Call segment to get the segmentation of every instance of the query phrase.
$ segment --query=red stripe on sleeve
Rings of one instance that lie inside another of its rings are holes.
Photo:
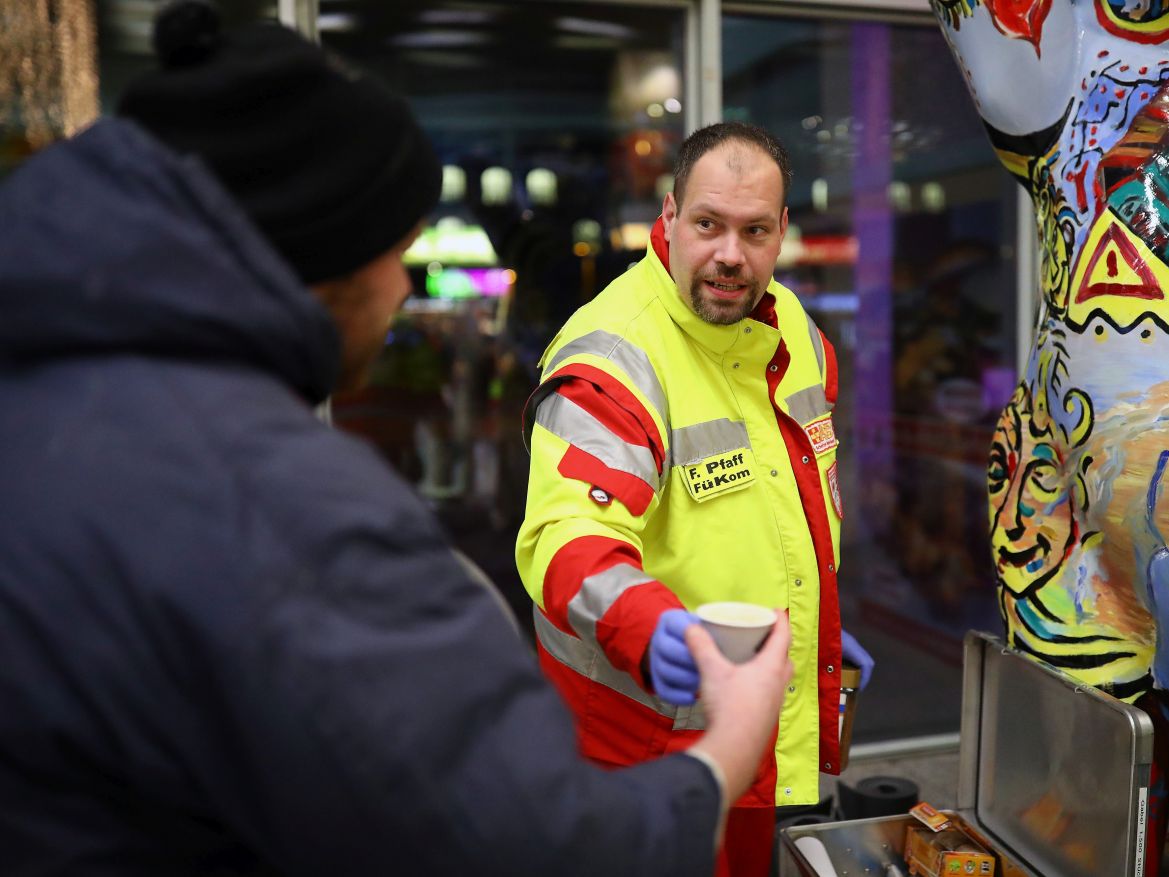
[[[641,686],[648,689],[648,685],[641,673],[640,665],[661,612],[673,608],[683,608],[677,597],[658,581],[652,580],[631,588],[618,598],[598,622],[596,630],[598,643],[613,666],[630,673]],[[551,622],[563,631],[575,635],[567,620],[567,605],[579,591],[584,579],[620,564],[627,564],[642,570],[641,555],[632,544],[610,537],[591,535],[572,539],[557,551],[548,567],[544,581],[544,612]]]
[[[665,456],[665,443],[653,419],[645,407],[622,382],[601,369],[582,363],[573,363],[557,370],[544,381],[574,377],[579,378],[593,385],[598,391],[591,401],[603,399],[609,404],[615,404],[639,424],[644,435],[637,443],[649,447],[660,474]],[[605,406],[601,406],[596,410],[588,406],[584,407],[600,420]]]
[[[641,479],[629,473],[613,469],[599,459],[571,444],[558,464],[558,473],[564,477],[584,482],[582,492],[587,493],[590,487],[596,486],[620,501],[635,516],[643,516],[654,496],[654,488]]]
[[[555,553],[546,571],[543,588],[544,612],[551,622],[565,632],[575,634],[567,619],[567,605],[579,591],[582,581],[589,576],[623,563],[642,569],[642,559],[639,551],[632,544],[612,537],[589,535],[570,540]]]

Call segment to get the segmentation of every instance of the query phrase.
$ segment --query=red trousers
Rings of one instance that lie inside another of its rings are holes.
[[[774,807],[732,807],[729,812],[723,843],[717,855],[715,877],[769,877],[774,846],[776,811]]]

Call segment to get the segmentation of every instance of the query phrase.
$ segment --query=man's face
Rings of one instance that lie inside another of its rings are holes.
[[[701,319],[713,324],[733,324],[751,313],[770,281],[788,224],[781,171],[769,155],[754,145],[731,141],[718,146],[701,157],[693,166],[679,206],[672,192],[666,195],[662,208],[665,237],[669,244],[670,269],[681,296]]]
[[[326,306],[340,331],[342,342],[342,359],[341,374],[335,389],[341,391],[359,389],[368,381],[370,370],[382,351],[391,321],[410,293],[412,285],[402,256],[421,233],[421,222],[392,248],[348,276],[314,285],[313,290]]]

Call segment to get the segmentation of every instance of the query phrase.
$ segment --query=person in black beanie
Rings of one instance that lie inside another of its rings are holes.
[[[790,673],[782,625],[754,662],[731,666],[701,630],[690,641],[701,669],[709,731],[691,750],[630,769],[605,773],[580,759],[570,716],[543,677],[489,584],[452,550],[427,509],[367,445],[322,425],[312,409],[338,385],[359,385],[410,285],[401,259],[439,193],[438,160],[403,100],[283,27],[262,24],[222,33],[213,7],[190,0],[166,8],[155,28],[160,67],[131,85],[112,117],[30,159],[0,187],[0,499],[8,515],[0,533],[0,874],[18,875],[540,875],[709,875],[726,804],[747,788]]]

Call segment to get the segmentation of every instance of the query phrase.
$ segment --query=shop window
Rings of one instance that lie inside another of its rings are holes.
[[[319,23],[322,42],[380,74],[397,92],[407,95],[444,164],[443,198],[421,238],[408,255],[415,291],[391,332],[371,388],[333,401],[336,423],[369,437],[435,507],[458,545],[485,569],[526,622],[531,606],[514,566],[514,541],[524,510],[528,464],[520,433],[521,407],[538,380],[537,359],[571,313],[643,255],[684,130],[686,96],[682,90],[684,11],[678,8],[563,2],[445,2],[441,0],[322,0]]]
[[[935,24],[911,25],[735,15],[723,18],[724,117],[760,123],[782,138],[793,156],[795,178],[789,198],[792,225],[775,275],[797,294],[838,351],[841,393],[835,413],[845,506],[840,582],[845,626],[873,652],[879,669],[859,705],[855,742],[958,731],[961,687],[961,639],[966,629],[1000,630],[987,530],[985,468],[995,421],[1015,384],[1015,190],[996,161],[958,71]]]

